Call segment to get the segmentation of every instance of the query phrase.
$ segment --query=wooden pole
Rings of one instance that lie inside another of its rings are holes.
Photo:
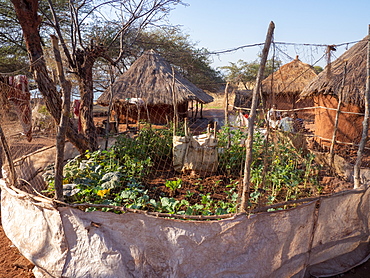
[[[229,106],[228,99],[228,92],[229,82],[227,82],[225,89],[225,93],[224,102],[225,106],[224,109],[225,125],[227,127],[229,126],[228,115],[228,104]]]
[[[345,83],[346,73],[347,75],[347,60],[344,65],[343,76],[341,87],[339,92],[337,109],[336,114],[334,126],[334,128],[332,140],[330,148],[329,157],[329,164],[332,166],[334,162],[334,149],[336,141],[336,137],[338,129],[338,125],[340,112],[343,97],[342,96]]]
[[[137,122],[137,130],[140,130],[140,124],[141,110],[141,106],[140,108],[139,104],[136,104],[137,111],[138,115]]]
[[[367,139],[368,135],[369,121],[369,112],[370,106],[369,108],[370,100],[370,25],[368,25],[368,37],[367,60],[367,66],[366,73],[367,71],[366,85],[365,98],[364,96],[365,102],[365,111],[363,123],[362,137],[360,142],[359,147],[357,154],[357,157],[354,168],[354,188],[359,188],[361,185],[360,174],[360,170],[362,159],[363,153]]]
[[[114,82],[114,80],[113,71],[112,66],[109,71],[110,78],[109,87],[109,94],[110,92],[109,100],[109,104],[108,109],[107,120],[105,128],[105,135],[106,139],[105,144],[105,150],[107,150],[108,146],[109,137],[110,127],[110,120],[112,108],[113,100],[113,90],[112,86]],[[116,105],[117,109],[116,113],[121,108]],[[119,115],[117,120],[118,122],[119,120]]]
[[[196,109],[194,119],[196,120],[198,113],[198,101],[196,101]]]
[[[10,173],[10,181],[11,181],[13,186],[17,187],[17,177],[13,161],[11,155],[10,149],[5,136],[2,128],[0,124],[0,140],[8,162]]]
[[[67,125],[68,125],[70,112],[71,82],[65,79],[61,57],[58,44],[58,39],[55,35],[51,35],[52,44],[53,48],[54,56],[57,66],[58,79],[61,86],[62,92],[62,111],[56,139],[56,149],[55,172],[55,198],[61,201],[64,199],[63,194],[63,177],[64,155],[65,141]]]
[[[175,73],[173,65],[172,68],[172,87],[171,85],[173,101],[174,115],[174,130],[176,131],[178,124],[178,119],[177,102],[175,90]]]
[[[150,127],[152,127],[150,116],[148,107],[146,101],[144,104],[146,113],[147,115],[148,122]]]
[[[228,94],[229,82],[227,82],[226,85],[225,90],[224,105],[225,105],[224,109],[225,127],[227,127],[229,126],[228,115]],[[230,148],[231,144],[231,139],[230,130],[227,130],[227,148]]]
[[[129,107],[130,107],[127,101],[122,105],[126,108],[126,130],[129,130]]]
[[[261,61],[256,80],[256,84],[253,90],[251,110],[248,119],[248,137],[246,141],[246,160],[244,170],[244,175],[242,187],[241,198],[241,204],[239,210],[244,213],[247,210],[249,197],[250,187],[250,179],[252,159],[253,136],[254,128],[254,123],[256,116],[256,112],[258,104],[258,95],[260,91],[262,81],[266,62],[268,57],[269,49],[272,41],[275,24],[271,21],[269,25],[268,31],[262,53]]]
[[[185,137],[188,137],[189,136],[188,121],[186,117],[184,120],[184,129]]]

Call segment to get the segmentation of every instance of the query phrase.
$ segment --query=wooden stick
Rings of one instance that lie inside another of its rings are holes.
[[[188,121],[186,117],[184,120],[184,127],[185,137],[188,137],[189,136]]]
[[[112,108],[113,100],[113,88],[112,88],[114,81],[113,71],[112,67],[110,67],[109,72],[110,77],[109,88],[109,94],[110,92],[109,101],[108,110],[106,126],[105,127],[105,138],[106,136],[105,145],[105,150],[107,150],[108,146],[109,137],[110,127],[110,120]],[[121,108],[117,108],[118,111]],[[116,120],[119,121],[119,118]],[[117,115],[117,112],[116,113]]]
[[[62,62],[61,56],[59,51],[58,40],[57,36],[51,35],[51,38],[53,47],[54,57],[57,65],[57,69],[58,77],[62,92],[62,111],[57,133],[56,144],[55,174],[55,180],[54,185],[55,189],[56,199],[63,200],[63,177],[64,155],[66,132],[70,114],[71,82],[65,79]]]
[[[178,125],[178,115],[177,104],[177,100],[175,90],[175,73],[173,65],[172,68],[172,85],[171,87],[173,100],[174,116],[174,130],[176,130]]]
[[[227,82],[225,89],[224,105],[225,105],[224,109],[225,125],[227,127],[229,126],[228,115],[228,109],[229,103],[228,92],[229,82]]]
[[[10,149],[5,136],[2,128],[0,124],[0,138],[3,149],[9,165],[11,177],[11,181],[15,187],[17,184],[17,177],[13,161],[11,155]]]
[[[260,89],[266,62],[273,35],[275,25],[271,20],[269,27],[264,46],[262,53],[262,56],[258,73],[256,80],[256,84],[253,91],[252,101],[251,112],[248,118],[248,137],[246,141],[246,159],[244,169],[244,175],[241,193],[241,201],[240,212],[245,212],[247,208],[248,204],[250,188],[250,181],[252,158],[253,137],[254,127],[254,123],[256,116],[256,111],[258,103],[258,96]]]
[[[343,73],[343,77],[341,87],[339,93],[338,102],[335,120],[333,135],[329,153],[330,153],[330,161],[329,159],[330,166],[332,166],[334,162],[334,149],[336,141],[336,137],[338,129],[339,117],[341,111],[340,111],[342,103],[342,96],[345,83],[345,80],[347,72],[347,60],[344,65]]]
[[[370,96],[370,24],[368,27],[368,33],[367,66],[367,72],[366,85],[365,98],[364,96],[365,102],[365,113],[363,121],[363,125],[362,136],[357,154],[357,157],[354,168],[354,188],[357,188],[361,186],[360,173],[360,168],[362,160],[363,152],[365,148],[366,140],[367,142],[369,124]]]

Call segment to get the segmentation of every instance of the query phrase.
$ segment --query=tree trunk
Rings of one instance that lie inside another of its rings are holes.
[[[81,103],[80,115],[82,131],[83,135],[87,138],[90,150],[96,150],[98,149],[96,129],[93,119],[93,101],[94,97],[93,92],[93,67],[96,57],[94,51],[88,49],[84,51],[80,51],[77,55],[77,65]]]
[[[31,70],[32,71],[39,90],[45,100],[46,106],[48,110],[56,122],[58,124],[59,124],[61,113],[61,107],[62,103],[60,94],[58,92],[54,83],[49,76],[43,55],[43,51],[39,31],[39,26],[41,22],[41,17],[37,14],[38,6],[38,0],[11,0],[13,4],[19,21],[22,28],[27,49],[30,58]],[[91,145],[82,134],[78,134],[77,129],[69,119],[66,135],[73,145],[82,153],[89,149],[94,151],[94,145]]]

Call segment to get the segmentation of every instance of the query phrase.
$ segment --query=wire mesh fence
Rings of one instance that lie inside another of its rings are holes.
[[[249,189],[247,193],[249,211],[299,199],[305,199],[333,192],[333,182],[328,186],[322,181],[330,175],[336,182],[340,177],[342,186],[349,186],[351,174],[344,175],[332,167],[336,155],[340,155],[351,164],[355,163],[363,115],[361,108],[353,109],[353,105],[338,105],[338,101],[332,96],[316,96],[299,98],[300,78],[286,79],[280,69],[278,75],[267,80],[260,94],[261,98],[255,122],[250,121],[249,116],[252,93],[247,90],[228,95],[227,91],[220,97],[215,94],[216,101],[206,105],[195,101],[187,101],[175,106],[169,105],[147,105],[143,99],[137,98],[122,99],[113,104],[110,111],[102,107],[94,111],[96,131],[100,139],[100,151],[81,154],[68,161],[64,167],[63,180],[66,201],[78,204],[84,203],[101,204],[113,207],[121,206],[135,209],[189,215],[219,215],[237,212],[240,205],[241,192],[246,170],[250,171]],[[28,184],[40,194],[53,195],[55,174],[53,167],[53,158],[48,158],[49,164],[45,167],[28,166],[20,157],[44,146],[53,144],[56,133],[56,127],[42,100],[31,103],[28,95],[27,113],[14,113],[4,109],[2,125],[9,146],[11,160],[16,160],[23,174],[28,170],[27,178],[18,184]],[[250,169],[246,169],[246,151],[247,130],[254,129],[253,154]],[[70,119],[80,130],[79,101],[75,99]],[[8,90],[29,94],[26,89],[2,82],[1,86]],[[317,159],[317,152],[328,153],[327,164]],[[30,112],[32,108],[33,140],[29,142],[31,133],[24,128],[31,126]],[[17,102],[8,101],[14,110],[18,109]],[[304,72],[312,69],[304,64],[300,69]],[[296,58],[290,65],[303,64]],[[367,150],[362,165],[367,166]],[[284,90],[292,87],[294,92]]]

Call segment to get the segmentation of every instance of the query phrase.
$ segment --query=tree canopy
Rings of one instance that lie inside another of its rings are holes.
[[[61,117],[61,97],[56,86],[57,82],[50,74],[50,69],[46,62],[45,47],[50,39],[46,36],[52,33],[56,35],[63,53],[66,71],[76,78],[80,93],[81,105],[80,113],[81,131],[70,120],[67,130],[67,136],[74,145],[82,152],[86,150],[96,150],[98,146],[96,131],[92,116],[94,93],[94,67],[99,59],[104,59],[112,65],[116,66],[127,57],[130,50],[127,46],[134,44],[138,36],[144,29],[161,21],[175,5],[182,4],[181,0],[142,0],[138,1],[134,0],[122,1],[114,0],[108,1],[94,0],[48,0],[47,2],[39,0],[11,0],[16,16],[12,19],[23,29],[18,33],[23,33],[24,42],[30,62],[30,68],[39,90],[44,98],[49,111],[58,124]],[[119,48],[114,57],[108,55],[115,42],[119,42]],[[111,30],[112,34],[106,38],[106,30]],[[113,26],[117,27],[115,29],[109,28]],[[6,13],[1,14],[6,18]]]
[[[228,66],[224,66],[219,68],[226,71],[226,77],[227,81],[236,84],[242,83],[244,85],[244,89],[251,89],[253,86],[256,79],[260,63],[256,60],[251,62],[247,62],[239,59],[236,63],[230,62]],[[263,79],[275,71],[281,66],[282,62],[279,60],[275,60],[269,59],[266,63]]]

